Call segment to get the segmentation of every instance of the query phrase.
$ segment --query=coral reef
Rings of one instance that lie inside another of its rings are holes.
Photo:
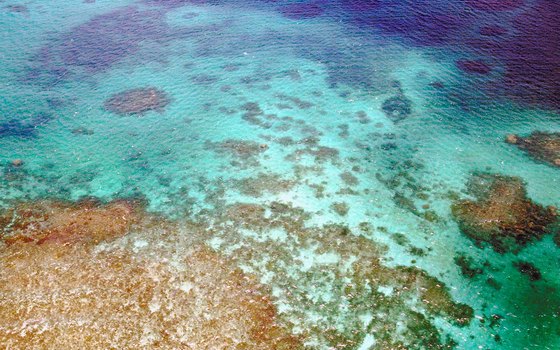
[[[168,98],[166,93],[154,87],[146,87],[127,90],[114,94],[104,102],[104,108],[109,111],[121,115],[129,115],[142,114],[149,111],[156,111],[161,112],[170,103],[170,99]]]
[[[7,121],[0,124],[0,137],[12,137],[29,138],[37,136],[37,127],[42,126],[49,122],[54,118],[49,114],[43,113],[39,113],[29,120],[30,121],[15,119],[11,119]]]
[[[476,200],[458,200],[452,206],[452,213],[462,232],[470,238],[477,242],[486,242],[491,244],[496,251],[503,252],[518,248],[535,239],[539,239],[545,234],[549,232],[549,226],[556,221],[557,216],[555,208],[545,208],[531,201],[527,196],[524,183],[520,178],[510,177],[494,174],[474,174],[467,187],[470,194],[474,196]]]
[[[256,198],[261,197],[266,193],[278,194],[279,193],[288,191],[296,184],[295,181],[284,179],[278,174],[274,173],[257,173],[254,177],[246,178],[240,180],[234,181],[235,186],[234,187],[238,189],[240,193]]]
[[[368,334],[374,334],[380,348],[445,349],[453,343],[431,322],[434,316],[457,326],[467,325],[473,317],[472,308],[455,302],[442,282],[415,267],[387,267],[382,262],[385,247],[341,225],[312,226],[308,224],[311,214],[288,204],[273,202],[266,206],[245,203],[223,206],[198,214],[193,222],[170,223],[156,216],[145,214],[139,202],[118,200],[104,204],[94,200],[85,200],[74,204],[51,201],[22,203],[0,214],[0,226],[3,232],[0,242],[0,293],[9,297],[0,299],[0,345],[6,347],[40,347],[47,344],[63,348],[120,347],[196,348],[299,349],[303,340],[349,349],[358,346]],[[255,281],[257,277],[274,291],[274,303],[282,306],[282,313],[277,313],[266,288]],[[243,266],[244,274],[235,266]]]
[[[463,254],[459,254],[454,258],[455,264],[460,268],[462,275],[463,275],[469,278],[473,278],[478,275],[483,273],[483,269],[475,265],[475,264],[472,258]]]
[[[560,132],[554,132],[550,133],[536,131],[525,137],[510,134],[506,138],[506,142],[517,146],[526,152],[532,157],[537,160],[545,162],[557,167],[560,167]]]
[[[349,210],[349,206],[347,203],[343,202],[334,202],[330,207],[331,209],[339,215],[342,216],[346,216]]]

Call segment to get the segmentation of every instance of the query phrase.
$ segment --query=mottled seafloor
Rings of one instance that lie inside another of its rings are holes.
[[[312,1],[96,0],[24,1],[0,0],[0,230],[0,347],[10,349],[91,348],[254,349],[560,349],[560,238],[557,209],[560,197],[560,3],[552,0],[428,0]]]

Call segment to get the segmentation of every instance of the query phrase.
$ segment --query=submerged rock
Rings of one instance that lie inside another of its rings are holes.
[[[524,138],[520,136],[511,134],[506,137],[506,142],[512,144],[516,145],[534,158],[540,161],[546,162],[556,167],[560,167],[560,133],[558,132],[549,133],[536,131]]]
[[[12,159],[11,165],[15,167],[19,167],[23,165],[24,163],[25,162],[21,159],[14,159],[13,161]]]
[[[165,92],[153,87],[146,87],[127,90],[116,94],[115,94],[105,101],[104,108],[107,110],[120,115],[127,115],[142,114],[149,111],[156,111],[161,112],[170,102],[170,101]]]
[[[555,222],[557,217],[556,211],[553,207],[545,208],[531,201],[527,196],[524,184],[520,178],[504,176],[495,174],[476,174],[471,180],[468,186],[469,193],[474,196],[476,200],[458,200],[452,206],[452,213],[462,232],[470,238],[477,242],[486,242],[492,245],[495,250],[502,253],[525,245],[532,240],[539,239],[545,234],[549,232],[549,225]]]

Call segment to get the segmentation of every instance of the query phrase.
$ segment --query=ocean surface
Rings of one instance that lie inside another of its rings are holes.
[[[67,297],[73,311],[36,315],[60,294],[69,293],[68,278],[87,285],[94,279],[124,278],[110,268],[93,269],[110,254],[127,254],[122,264],[145,259],[172,272],[156,286],[167,292],[185,271],[195,271],[198,254],[184,261],[195,243],[253,279],[267,299],[276,324],[296,340],[288,345],[242,342],[197,342],[198,333],[180,328],[181,318],[168,328],[169,337],[156,332],[137,340],[109,336],[106,344],[83,338],[69,343],[78,348],[293,349],[560,349],[560,239],[557,220],[511,249],[498,249],[492,240],[473,239],[452,209],[463,200],[482,200],[468,187],[480,174],[522,181],[524,202],[552,213],[560,204],[560,168],[505,141],[507,136],[560,132],[560,2],[552,0],[380,0],[360,1],[94,0],[22,1],[0,0],[0,204],[13,221],[2,221],[2,237],[9,237],[18,216],[10,208],[48,201],[73,209],[89,198],[97,209],[119,200],[138,201],[143,217],[150,216],[150,225],[139,219],[124,235],[90,245],[78,263],[70,251],[67,261],[40,263],[53,250],[34,250],[38,280],[26,261],[14,271],[9,263],[32,243],[0,244],[3,285],[22,283],[18,292],[0,286],[0,305],[16,318],[0,318],[0,348],[53,348],[58,338],[45,337],[56,328],[69,339],[86,329],[95,335],[111,313],[100,311],[96,322],[79,321],[72,296]],[[121,310],[124,316],[119,322],[132,334],[144,332],[149,325]],[[186,312],[170,299],[167,308],[151,307],[146,317]],[[203,329],[222,326],[221,335],[228,337],[230,317],[221,316]],[[159,280],[157,267],[131,289]],[[115,305],[138,302],[134,293],[122,293]],[[105,291],[103,286],[95,285],[80,300]],[[212,302],[196,311],[213,318]],[[91,310],[112,307],[102,301]],[[67,266],[70,272],[58,276],[60,266]],[[105,216],[108,227],[119,218]]]

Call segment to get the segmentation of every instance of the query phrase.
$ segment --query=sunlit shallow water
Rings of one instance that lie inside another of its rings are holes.
[[[47,199],[82,204],[83,198],[94,197],[103,202],[138,198],[151,219],[135,219],[130,229],[97,241],[84,252],[74,247],[59,264],[50,260],[53,247],[31,252],[46,261],[37,281],[22,284],[21,292],[1,291],[7,310],[19,301],[48,308],[49,293],[27,298],[34,290],[58,286],[61,294],[75,288],[56,267],[73,265],[99,279],[99,267],[120,257],[125,270],[107,268],[107,280],[121,281],[127,273],[136,274],[139,290],[158,280],[163,293],[152,296],[151,313],[191,315],[197,312],[179,308],[165,290],[182,290],[177,300],[204,300],[205,293],[192,295],[182,281],[188,271],[212,270],[215,259],[224,259],[262,284],[276,323],[298,338],[283,347],[370,349],[386,348],[537,349],[560,348],[560,290],[558,246],[553,240],[558,223],[551,223],[543,235],[514,249],[497,251],[487,242],[476,242],[461,229],[450,208],[461,200],[477,197],[467,186],[476,174],[485,173],[522,178],[528,199],[541,207],[560,206],[559,168],[504,141],[507,135],[559,131],[558,42],[553,40],[559,7],[546,1],[391,2],[314,2],[156,1],[119,1],[2,3],[2,95],[0,120],[1,202],[13,219],[2,221],[4,237],[12,237],[20,212],[12,213],[6,208]],[[275,346],[235,342],[197,342],[198,331],[180,328],[182,317],[166,328],[176,338],[152,330],[160,327],[122,312],[123,321],[144,335],[137,342],[111,338],[116,347],[222,348]],[[63,320],[31,311],[2,323],[0,341],[7,346],[41,345],[41,336],[70,323],[80,330],[81,323],[71,307]],[[8,283],[34,271],[27,267],[13,270],[9,260],[31,248],[5,240],[2,257]],[[203,306],[205,313],[223,323],[233,322],[218,307]],[[114,298],[114,304],[139,303],[134,293]],[[217,257],[193,255],[192,246],[202,246]],[[108,286],[96,285],[90,289],[111,299]],[[134,264],[155,266],[146,276],[134,269]],[[444,294],[423,293],[443,285]],[[220,272],[208,287],[225,280]],[[110,212],[100,220],[116,222]],[[95,334],[96,324],[82,323]],[[77,281],[89,276],[76,271]],[[115,307],[101,302],[93,308]],[[165,312],[155,305],[169,303]]]

